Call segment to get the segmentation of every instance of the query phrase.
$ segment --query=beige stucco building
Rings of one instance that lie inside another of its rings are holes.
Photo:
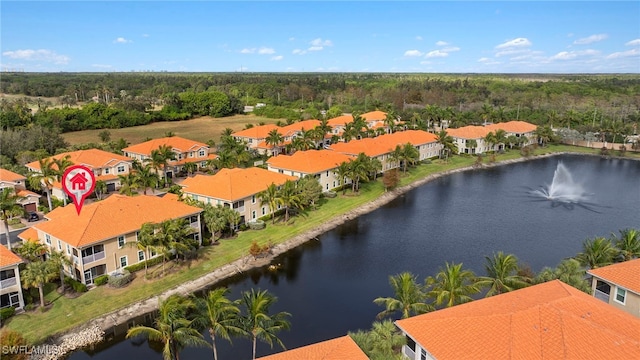
[[[588,274],[592,275],[592,286],[593,296],[613,306],[640,318],[640,259],[635,259],[594,269],[588,271]]]

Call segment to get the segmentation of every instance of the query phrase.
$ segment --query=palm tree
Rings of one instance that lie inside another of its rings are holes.
[[[584,266],[586,266],[592,269],[612,264],[617,253],[617,251],[610,240],[603,237],[599,237],[594,239],[587,239],[583,244],[583,251],[576,255],[576,259]]]
[[[407,166],[410,162],[413,166],[419,159],[420,155],[419,150],[418,150],[410,143],[406,143],[402,148],[401,153],[403,164],[403,172],[406,173]]]
[[[403,151],[402,146],[398,145],[397,145],[394,150],[390,153],[389,154],[389,158],[392,162],[396,163],[398,168],[400,167],[403,156]]]
[[[511,254],[506,254],[499,252],[490,257],[486,257],[485,269],[488,276],[478,277],[475,284],[481,287],[488,287],[487,297],[525,287],[529,284],[518,273],[519,268],[518,264],[518,260],[516,256]]]
[[[103,196],[107,191],[107,185],[105,181],[101,180],[97,180],[95,186],[94,191],[98,200],[102,200]]]
[[[352,181],[352,190],[355,194],[355,192],[359,191],[359,184],[361,180],[368,181],[369,179],[368,175],[369,171],[369,158],[365,153],[360,153],[357,158],[349,163],[349,171],[348,176]]]
[[[203,220],[205,224],[211,233],[211,243],[216,243],[215,234],[221,231],[225,228],[227,224],[227,220],[224,216],[224,207],[221,205],[214,206],[210,204],[206,204],[204,208],[203,215]]]
[[[241,220],[241,216],[239,212],[231,208],[224,208],[224,215],[223,217],[229,225],[229,226],[231,234],[232,237],[235,233],[237,225],[239,224]]]
[[[195,298],[197,312],[196,323],[208,329],[210,335],[212,340],[212,347],[214,360],[218,359],[216,343],[216,338],[218,337],[231,342],[231,335],[246,335],[240,326],[239,321],[239,316],[240,312],[238,300],[234,301],[230,301],[227,297],[229,291],[226,287],[221,287],[208,292],[205,298]]]
[[[435,304],[440,305],[444,304],[448,307],[472,301],[471,295],[478,293],[480,289],[475,283],[475,276],[473,272],[469,270],[462,270],[462,263],[456,264],[450,264],[446,261],[445,268],[438,272],[435,277],[428,277],[425,284],[432,288],[428,293],[429,296],[435,299]]]
[[[183,165],[183,169],[186,171],[189,176],[191,175],[197,170],[198,166],[195,162],[188,162]]]
[[[240,326],[250,339],[252,343],[252,349],[253,359],[256,359],[256,353],[257,339],[269,344],[272,348],[274,342],[284,349],[285,347],[281,340],[277,337],[277,333],[282,330],[288,330],[290,327],[290,323],[286,318],[292,316],[286,312],[281,312],[271,315],[269,313],[269,309],[278,299],[265,290],[258,290],[253,289],[242,292],[241,302],[246,312],[240,316]]]
[[[578,260],[571,258],[561,260],[561,263],[554,269],[546,267],[535,277],[534,282],[537,284],[557,279],[586,293],[591,295],[590,282],[585,278],[586,272]]]
[[[377,318],[382,318],[398,311],[402,312],[402,319],[407,318],[411,316],[425,313],[434,309],[432,306],[426,303],[427,295],[422,286],[417,283],[414,275],[408,272],[404,272],[395,276],[390,276],[389,281],[394,293],[394,297],[379,297],[374,300],[374,303],[386,307],[386,309],[378,314]]]
[[[150,258],[150,250],[155,246],[158,241],[155,233],[157,228],[156,224],[150,223],[144,223],[139,231],[137,236],[137,240],[135,244],[138,249],[145,252],[145,279],[147,278],[148,270],[148,262]]]
[[[53,163],[57,168],[55,172],[56,179],[57,181],[61,181],[62,177],[63,176],[65,171],[68,167],[73,165],[73,163],[70,159],[70,154],[65,156],[57,159],[53,159]],[[67,204],[67,196],[64,192],[63,195],[63,200],[65,207]]]
[[[391,320],[385,320],[381,322],[375,320],[370,331],[359,331],[349,334],[356,343],[365,353],[370,360],[401,360],[406,359],[400,352],[402,346],[406,344],[406,337],[402,335],[398,329]]]
[[[495,133],[493,132],[489,132],[483,139],[486,144],[487,144],[489,152],[490,151],[492,151],[496,149],[494,147],[497,142]]]
[[[450,154],[456,154],[458,151],[457,145],[456,145],[454,140],[445,130],[441,130],[437,135],[437,140],[436,138],[437,143],[442,145],[443,147],[441,154],[441,158],[443,153],[445,154],[448,161],[448,159]]]
[[[47,251],[47,247],[36,239],[28,239],[28,241],[24,241],[20,246],[15,249],[15,252],[23,258],[30,262],[41,261],[43,256]]]
[[[186,346],[199,346],[208,347],[209,345],[203,338],[202,334],[194,327],[194,321],[186,319],[186,313],[194,306],[192,302],[178,295],[173,295],[159,303],[159,314],[155,321],[155,328],[140,325],[130,328],[127,332],[126,338],[141,336],[147,337],[151,341],[161,342],[163,345],[163,360],[179,360],[179,351]]]
[[[39,291],[40,301],[41,306],[43,309],[45,305],[44,292],[44,285],[50,281],[56,274],[51,272],[51,266],[47,262],[41,261],[27,263],[25,270],[21,271],[21,277],[23,285],[26,288],[37,287]]]
[[[152,150],[150,154],[150,158],[145,160],[157,171],[161,171],[159,170],[162,169],[163,178],[166,183],[167,179],[167,174],[168,162],[171,160],[175,160],[176,156],[171,147],[167,145],[162,145],[157,149]]]
[[[289,208],[300,208],[302,205],[302,200],[296,188],[296,183],[293,181],[287,180],[283,185],[279,191],[278,190],[276,201],[280,204],[285,208],[285,217],[284,221],[287,222],[289,218]]]
[[[257,194],[257,196],[260,202],[261,206],[268,205],[271,213],[272,223],[273,225],[275,222],[275,213],[277,209],[278,201],[278,190],[276,185],[273,183],[268,186],[265,190]]]
[[[620,230],[620,237],[616,239],[615,235],[613,236],[615,240],[615,245],[618,250],[623,261],[627,261],[636,258],[640,257],[640,231],[636,229],[627,228],[629,229]]]
[[[120,193],[129,196],[133,196],[141,186],[139,179],[134,172],[124,175],[118,175],[121,184]]]
[[[64,293],[65,289],[64,276],[65,278],[65,270],[64,272],[65,267],[69,266],[73,264],[71,260],[61,251],[50,250],[48,257],[47,262],[51,267],[51,273],[58,273],[60,277],[61,288],[61,292]]]
[[[25,212],[24,208],[20,205],[19,201],[24,198],[16,194],[14,188],[7,187],[0,190],[0,215],[2,218],[5,227],[5,231],[7,242],[7,248],[11,251],[11,246],[8,221],[10,217],[17,214],[21,214]]]
[[[346,193],[346,180],[350,173],[350,162],[342,162],[334,171],[336,175],[336,176],[339,180],[339,184],[342,185],[343,195]]]
[[[278,129],[272,129],[268,134],[265,139],[265,143],[268,145],[272,146],[274,150],[274,155],[277,155],[278,151],[278,146],[282,143],[284,139],[282,135],[279,133]]]
[[[37,189],[41,189],[45,192],[47,196],[48,206],[50,211],[52,211],[53,207],[51,199],[51,191],[53,187],[54,182],[57,181],[57,176],[56,171],[53,167],[54,163],[51,158],[47,158],[38,160],[40,168],[40,172],[36,172],[30,173],[29,178],[29,182],[32,188]]]

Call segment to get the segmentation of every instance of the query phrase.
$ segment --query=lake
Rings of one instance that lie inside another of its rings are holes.
[[[282,267],[275,273],[263,267],[227,280],[222,284],[231,288],[231,299],[237,299],[242,291],[253,288],[267,289],[279,298],[272,311],[286,311],[292,314],[290,331],[281,332],[280,337],[288,349],[344,335],[349,331],[368,329],[382,308],[372,303],[375,297],[392,295],[388,281],[389,276],[405,271],[413,272],[421,280],[438,272],[446,261],[460,263],[480,275],[484,275],[484,257],[498,251],[514,254],[536,272],[546,266],[555,267],[562,259],[576,255],[585,239],[601,236],[607,237],[625,228],[640,228],[640,162],[587,156],[564,155],[493,168],[467,171],[440,178],[410,191],[381,208],[346,223],[274,260]],[[160,349],[141,339],[125,339],[123,334],[90,350],[74,352],[68,359],[162,359]],[[590,196],[577,204],[556,203],[531,193],[550,184],[559,162],[563,163],[573,178]],[[251,359],[251,343],[244,339],[234,339],[232,344],[218,340],[219,359]],[[189,348],[180,353],[182,359],[212,359],[211,349]],[[258,357],[281,351],[258,342]]]

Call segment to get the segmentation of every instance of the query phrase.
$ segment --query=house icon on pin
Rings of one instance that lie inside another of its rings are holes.
[[[72,190],[85,190],[86,188],[86,184],[88,180],[85,175],[84,172],[79,172],[76,174],[69,180],[72,184]]]

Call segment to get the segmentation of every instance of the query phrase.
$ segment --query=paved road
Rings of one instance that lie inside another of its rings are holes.
[[[12,246],[14,244],[21,243],[21,241],[18,237],[18,234],[25,230],[24,227],[23,229],[19,229],[11,231],[10,232],[10,238]],[[6,235],[4,230],[4,226],[2,226],[0,230],[1,230],[0,239],[0,243],[1,243],[6,246],[7,244],[6,239]]]

